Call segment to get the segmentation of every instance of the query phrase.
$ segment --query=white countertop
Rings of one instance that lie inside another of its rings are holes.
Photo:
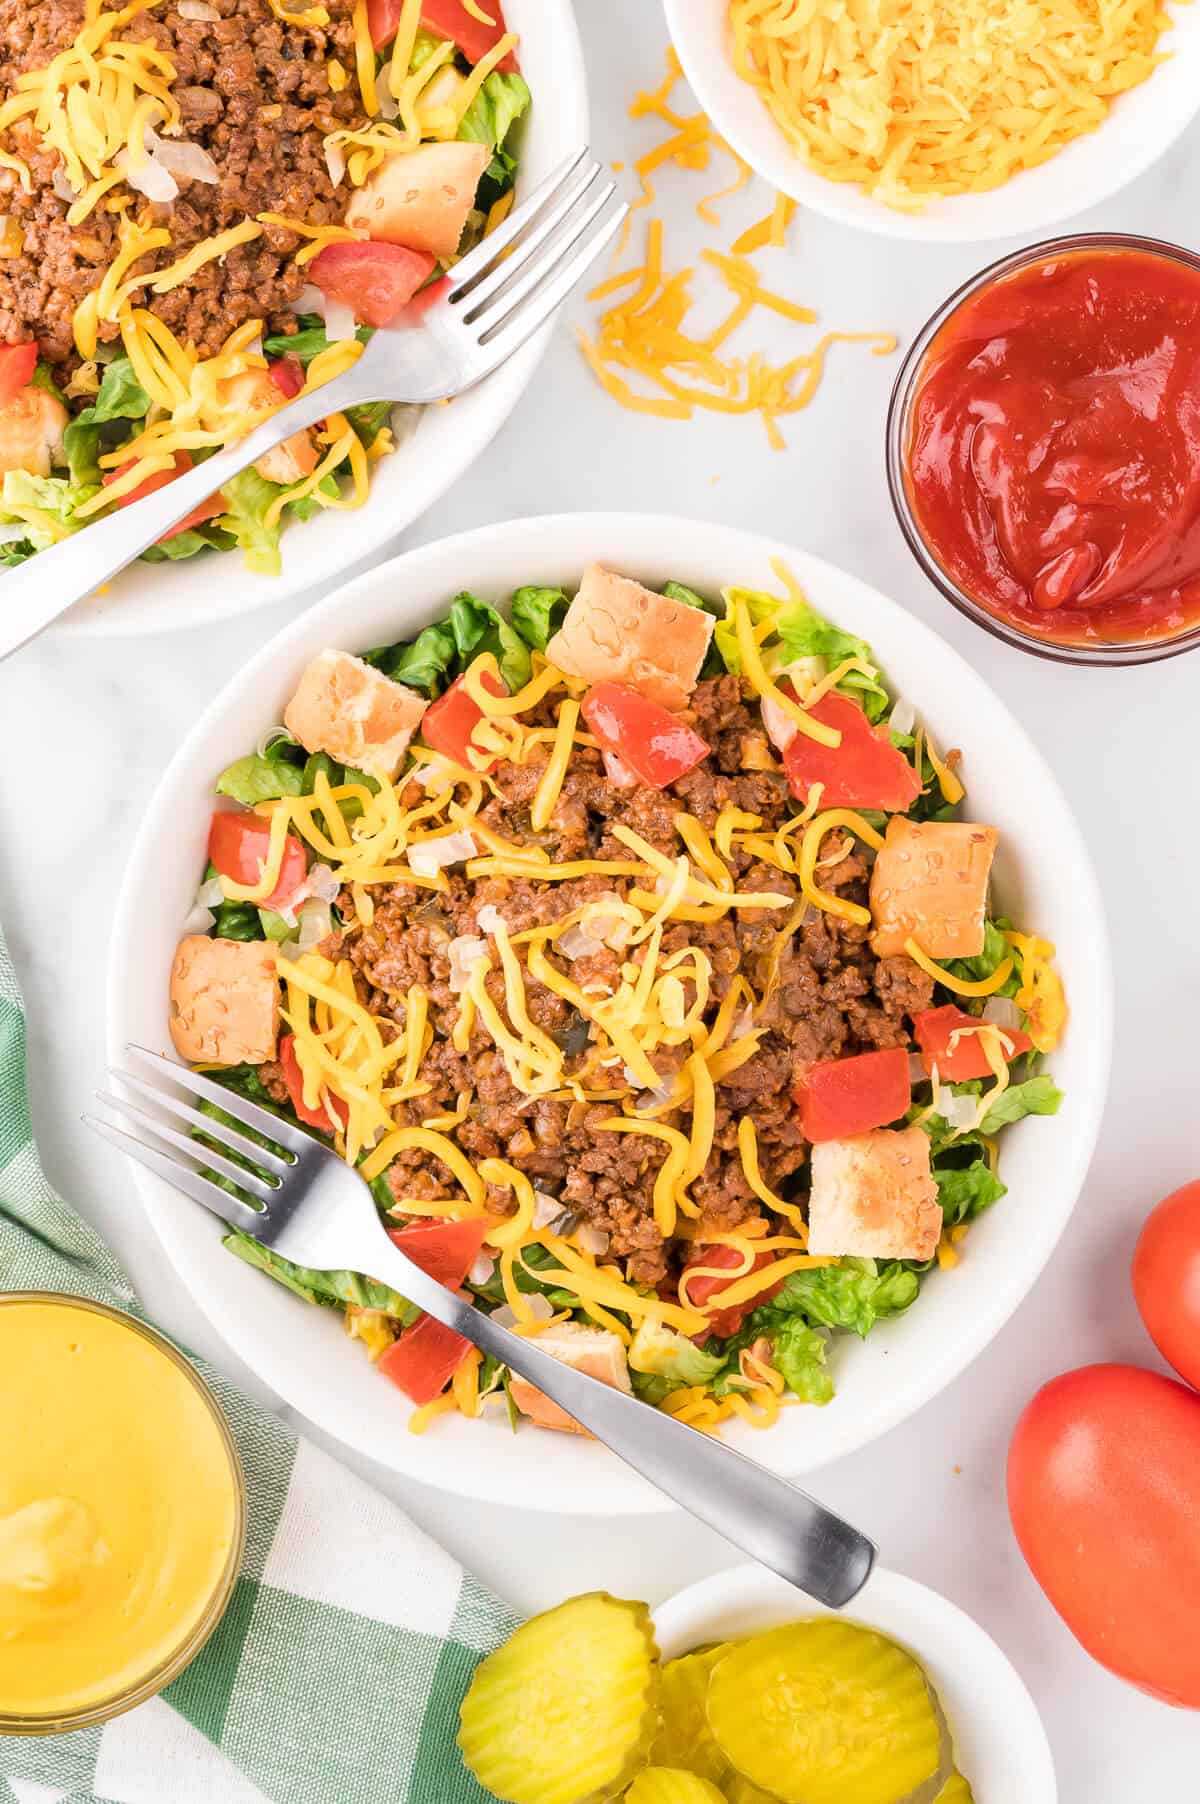
[[[1195,658],[1109,673],[1054,666],[1004,648],[956,616],[919,576],[893,522],[882,473],[882,422],[896,361],[849,348],[835,354],[813,408],[784,423],[788,452],[771,453],[759,422],[707,416],[685,425],[621,413],[595,386],[563,324],[535,387],[487,456],[407,538],[412,544],[504,517],[578,508],[639,508],[713,517],[791,539],[881,587],[949,638],[989,678],[1051,760],[1078,814],[1100,872],[1117,959],[1118,1009],[1112,1099],[1094,1168],[1060,1252],[1014,1320],[967,1373],[907,1425],[816,1479],[821,1496],[877,1538],[884,1562],[943,1591],[982,1622],[1012,1657],[1041,1705],[1055,1750],[1064,1804],[1131,1804],[1194,1795],[1200,1726],[1112,1680],[1081,1653],[1028,1574],[1011,1538],[1004,1499],[1004,1451],[1015,1416],[1040,1382],[1063,1368],[1109,1358],[1154,1363],[1126,1283],[1138,1223],[1157,1198],[1198,1172],[1194,1095],[1184,1099],[1200,980],[1195,919],[1200,852],[1186,850],[1200,807]],[[45,639],[0,668],[0,912],[27,996],[33,1114],[50,1177],[108,1235],[162,1325],[231,1370],[238,1370],[167,1266],[143,1220],[124,1164],[78,1122],[101,1077],[103,988],[109,920],[129,841],[161,771],[196,712],[293,610],[272,608],[209,631],[127,642]],[[596,1585],[655,1601],[734,1557],[714,1536],[675,1514],[607,1523],[468,1506],[359,1464],[495,1589],[528,1610]],[[820,309],[822,326],[912,334],[949,289],[1007,246],[930,247],[890,243],[799,214],[788,250],[763,265],[775,285]],[[666,36],[650,0],[588,0],[580,9],[594,105],[594,142],[606,157],[628,159],[657,138],[623,116],[633,90],[659,82]],[[1080,224],[1187,238],[1200,192],[1200,128],[1148,177]],[[685,248],[696,227],[690,202],[727,180],[722,166],[714,179],[673,175],[661,183],[669,230]],[[721,242],[769,208],[770,196],[757,186],[731,204]],[[805,348],[810,331],[796,326],[787,342]]]

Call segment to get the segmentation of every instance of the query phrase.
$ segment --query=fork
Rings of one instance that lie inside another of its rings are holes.
[[[145,1075],[124,1069],[111,1074],[128,1093],[123,1097],[100,1093],[97,1100],[139,1128],[137,1134],[92,1115],[83,1119],[105,1139],[224,1220],[291,1262],[316,1270],[351,1270],[380,1280],[539,1389],[658,1488],[745,1552],[827,1606],[840,1609],[860,1591],[871,1571],[877,1549],[870,1540],[809,1496],[721,1442],[559,1361],[530,1339],[518,1336],[420,1270],[388,1236],[363,1181],[327,1145],[219,1084],[147,1049],[131,1044],[125,1054]],[[242,1202],[203,1174],[212,1170],[236,1184],[254,1203]],[[196,1097],[217,1105],[234,1122],[228,1126],[197,1108]],[[221,1144],[225,1153],[196,1144],[196,1131]],[[264,1148],[244,1135],[243,1127],[273,1143]]]
[[[546,178],[508,218],[436,284],[422,291],[390,327],[377,331],[356,363],[340,377],[292,401],[248,435],[140,501],[108,515],[4,574],[0,581],[0,660],[20,648],[70,607],[110,579],[245,468],[294,433],[348,407],[379,400],[423,404],[456,396],[491,374],[548,321],[620,228],[630,208],[614,203],[615,183],[598,183],[603,168],[582,145]]]

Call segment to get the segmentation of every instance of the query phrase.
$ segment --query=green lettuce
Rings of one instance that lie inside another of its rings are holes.
[[[802,599],[734,588],[727,592],[728,601],[741,600],[747,605],[752,620],[757,624],[772,621],[776,638],[774,663],[781,667],[803,658],[820,658],[831,667],[853,657],[874,666],[870,645],[829,622]],[[890,698],[877,674],[870,678],[859,672],[850,672],[838,686],[839,690],[853,695],[873,723],[890,707]],[[714,640],[726,668],[738,674],[741,664],[732,620],[728,615],[717,623]]]
[[[834,1386],[826,1365],[828,1342],[823,1334],[807,1325],[802,1316],[783,1317],[773,1334],[773,1362],[790,1390],[804,1401],[819,1406],[827,1404],[833,1398]]]
[[[976,1158],[969,1165],[934,1169],[939,1201],[942,1208],[944,1225],[950,1227],[974,1218],[1006,1194],[1006,1186],[991,1170],[986,1158]]]
[[[516,590],[511,601],[511,620],[514,628],[530,647],[544,651],[550,639],[560,626],[569,605],[568,597],[562,589],[530,586]]]
[[[711,1353],[696,1346],[691,1340],[669,1328],[647,1320],[638,1326],[629,1350],[629,1365],[633,1371],[667,1380],[671,1388],[708,1384],[720,1372],[727,1358],[723,1352]]]
[[[97,487],[102,479],[98,459],[103,449],[116,449],[126,432],[102,432],[102,428],[120,422],[143,422],[150,411],[151,398],[138,382],[128,356],[117,356],[106,366],[95,400],[69,423],[64,434],[64,451],[73,484],[77,487]]]
[[[37,476],[21,470],[11,470],[5,473],[0,494],[0,516],[5,515],[11,507],[33,508],[50,517],[71,531],[77,530],[75,509],[96,493],[96,486],[80,489],[66,478]],[[22,521],[26,540],[36,551],[44,550],[56,542],[55,534],[38,525]]]
[[[915,1300],[919,1289],[917,1277],[896,1261],[881,1266],[871,1259],[847,1259],[838,1265],[794,1272],[768,1307],[771,1312],[801,1316],[812,1326],[846,1330],[865,1337],[878,1321],[896,1316],[908,1309]]]
[[[297,358],[305,368],[319,354],[329,348],[331,342],[327,335],[324,322],[318,314],[297,316],[297,332],[290,334],[273,334],[264,339],[264,352],[269,359],[281,359],[288,356]],[[367,343],[373,335],[373,328],[358,326],[355,335],[360,343]]]
[[[403,1326],[411,1325],[421,1312],[395,1291],[373,1280],[345,1270],[325,1271],[298,1266],[239,1230],[233,1229],[221,1240],[224,1247],[248,1264],[264,1272],[309,1303],[342,1309],[349,1305],[380,1311]]]
[[[1012,922],[1002,919],[998,921],[989,920],[985,922],[983,951],[975,957],[947,961],[946,968],[950,973],[966,981],[986,981],[1011,954],[1011,949],[1004,935],[1003,929],[1010,927]],[[1020,987],[1020,979],[1014,960],[1014,968],[1005,981],[993,994],[1012,998]],[[968,999],[963,1005],[969,1013],[982,1012],[984,1001]]]
[[[247,567],[258,575],[279,576],[282,567],[279,524],[267,525],[265,513],[282,491],[280,486],[264,480],[252,466],[231,479],[221,491],[229,509],[217,523],[242,549]]]
[[[989,1110],[982,1124],[982,1133],[993,1136],[1003,1127],[1030,1115],[1052,1115],[1057,1113],[1063,1099],[1063,1094],[1048,1074],[1039,1074],[1006,1089]]]
[[[476,197],[476,208],[485,213],[514,183],[518,158],[513,140],[515,123],[527,112],[531,102],[529,87],[520,73],[495,70],[487,76],[460,123],[458,138],[486,144],[492,148],[492,159],[482,178]]]
[[[223,771],[215,786],[215,792],[250,807],[264,801],[307,794],[305,767],[273,754],[275,747],[269,747],[264,755],[252,754],[238,760]]]
[[[512,693],[528,682],[531,668],[530,647],[492,605],[464,591],[454,598],[445,621],[426,628],[415,641],[379,648],[365,654],[365,660],[393,679],[433,696],[441,692],[478,656],[488,651],[495,656],[501,676]]]

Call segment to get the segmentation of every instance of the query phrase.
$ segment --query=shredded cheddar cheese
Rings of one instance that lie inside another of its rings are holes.
[[[984,997],[994,994],[1003,987],[1013,969],[1013,958],[1004,958],[988,978],[976,981],[959,978],[937,963],[924,952],[914,939],[910,938],[905,943],[905,952],[923,970],[952,993],[966,997]]]
[[[1068,1015],[1062,980],[1049,962],[1055,955],[1055,945],[1037,936],[1008,930],[1004,937],[1012,948],[1019,962],[1021,985],[1015,997],[1016,1004],[1026,1015],[1028,1032],[1036,1049],[1044,1053],[1053,1050],[1059,1042]]]

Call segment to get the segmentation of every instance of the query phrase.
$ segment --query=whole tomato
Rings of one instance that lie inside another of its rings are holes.
[[[1190,1384],[1200,1391],[1200,1181],[1192,1181],[1165,1198],[1149,1216],[1141,1232],[1133,1258],[1132,1279],[1136,1302],[1147,1330],[1163,1357]]]
[[[1023,1413],[1013,1438],[1008,1459],[1008,1496],[1012,1523],[1023,1554],[1046,1595],[1088,1653],[1111,1672],[1161,1700],[1200,1709],[1200,1396],[1166,1376],[1124,1365],[1102,1363],[1065,1374],[1044,1385]]]

